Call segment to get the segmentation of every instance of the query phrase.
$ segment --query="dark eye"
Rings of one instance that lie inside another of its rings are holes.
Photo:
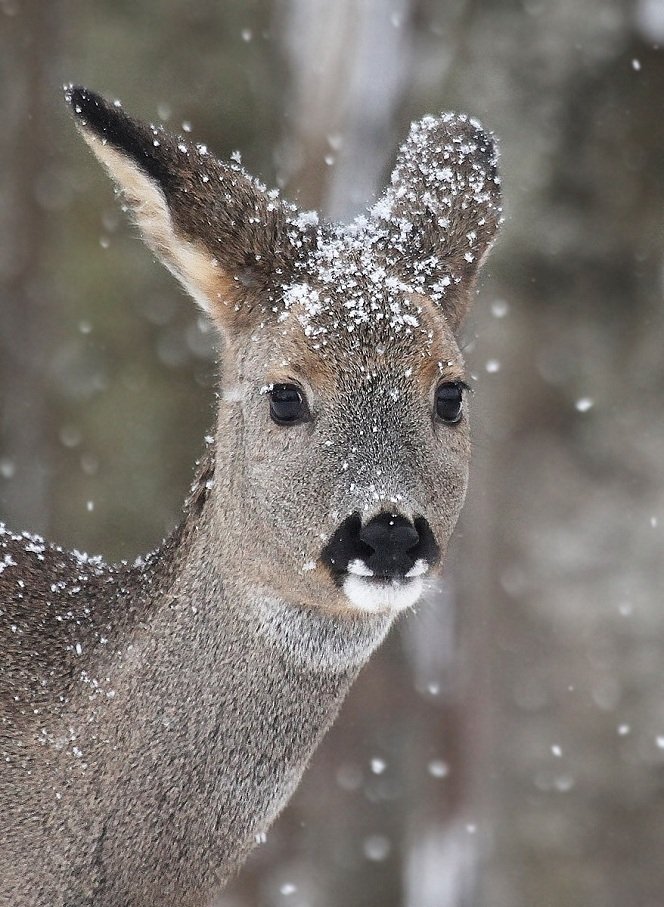
[[[454,424],[459,422],[462,416],[463,404],[463,396],[464,384],[460,382],[447,382],[438,386],[436,393],[436,399],[435,403],[436,415],[440,420],[449,424]]]
[[[293,384],[275,384],[269,392],[270,400],[270,416],[276,424],[286,426],[299,423],[309,418],[308,409],[302,391]]]

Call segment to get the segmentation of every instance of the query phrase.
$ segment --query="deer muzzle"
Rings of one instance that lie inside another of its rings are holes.
[[[440,559],[440,550],[427,520],[421,516],[411,520],[400,514],[388,511],[379,513],[363,525],[359,512],[353,513],[342,522],[332,535],[322,552],[322,559],[330,571],[336,584],[341,588],[354,606],[364,611],[399,610],[412,606],[419,598],[423,589],[423,578]]]

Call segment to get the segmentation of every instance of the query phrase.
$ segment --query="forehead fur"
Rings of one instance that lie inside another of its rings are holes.
[[[330,380],[342,369],[353,373],[417,368],[431,381],[436,375],[452,373],[461,378],[462,359],[452,331],[439,307],[413,282],[406,282],[392,272],[388,256],[380,245],[381,231],[370,221],[360,218],[347,228],[337,227],[326,233],[320,232],[314,253],[306,258],[296,268],[291,280],[279,288],[275,296],[271,329],[284,366],[289,365]]]

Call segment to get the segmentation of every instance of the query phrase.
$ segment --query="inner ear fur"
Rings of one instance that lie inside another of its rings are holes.
[[[128,116],[120,107],[85,89],[72,87],[65,92],[82,135],[122,191],[147,244],[223,330],[253,324],[273,285],[278,283],[307,246],[307,235],[295,226],[295,210],[247,175],[239,165],[222,163],[209,154],[206,148]]]
[[[428,116],[412,125],[407,140],[400,148],[390,185],[370,214],[378,230],[381,245],[392,270],[441,306],[452,329],[457,329],[470,303],[477,273],[489,250],[502,219],[500,180],[497,171],[497,150],[492,136],[476,121],[464,115],[446,113],[436,117]]]

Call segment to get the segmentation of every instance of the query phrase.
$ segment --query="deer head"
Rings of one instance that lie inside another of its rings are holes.
[[[126,116],[122,109],[83,89],[71,87],[66,93],[84,138],[123,192],[147,244],[211,318],[219,334],[221,369],[214,486],[206,506],[210,532],[209,557],[228,581],[302,606],[357,616],[368,612],[393,613],[415,603],[429,578],[438,574],[466,492],[470,449],[465,372],[456,334],[472,298],[476,275],[494,237],[501,213],[494,143],[476,122],[464,116],[427,117],[413,125],[398,155],[390,186],[374,207],[347,226],[322,223],[313,212],[300,213],[233,163],[220,163],[203,147]]]

